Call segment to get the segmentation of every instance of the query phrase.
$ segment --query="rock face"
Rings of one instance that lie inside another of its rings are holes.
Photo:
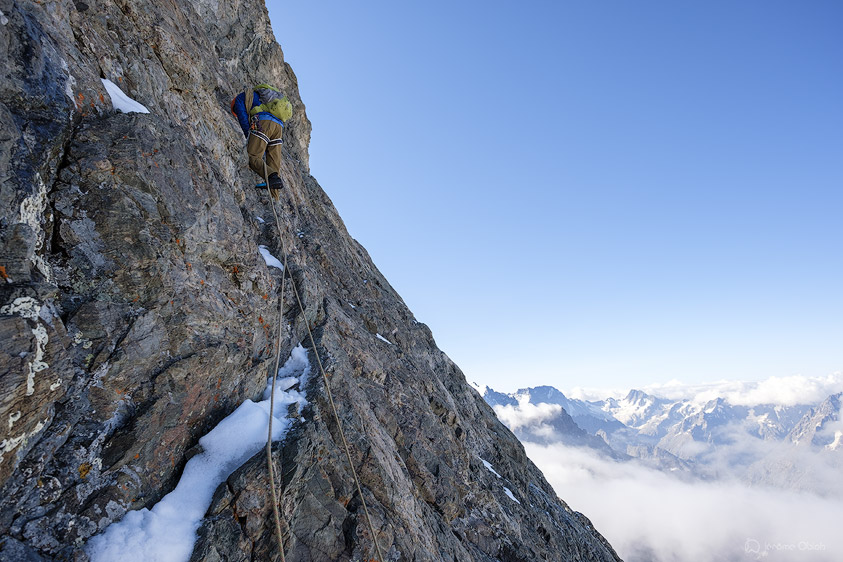
[[[560,501],[519,444],[449,360],[348,233],[331,202],[308,171],[309,125],[293,74],[273,36],[264,5],[256,0],[153,2],[148,0],[0,1],[0,332],[0,560],[85,560],[85,541],[133,508],[150,507],[173,487],[198,438],[246,398],[255,398],[263,388],[274,357],[281,279],[279,270],[267,268],[256,247],[264,243],[281,258],[283,245],[290,254],[290,274],[306,306],[303,314],[287,291],[280,353],[286,356],[313,328],[382,549],[389,560],[618,560],[613,550],[585,518]],[[372,542],[320,377],[313,376],[307,390],[312,403],[287,439],[274,448],[275,461],[283,467],[280,502],[288,561],[373,559]],[[192,560],[279,560],[273,535],[264,453],[259,453],[219,487],[200,532]],[[227,110],[231,98],[245,85],[264,81],[278,85],[292,99],[295,115],[286,128],[280,237],[265,195],[251,188],[256,179],[247,169],[243,135]],[[100,78],[109,79],[150,110],[149,114],[115,112]]]

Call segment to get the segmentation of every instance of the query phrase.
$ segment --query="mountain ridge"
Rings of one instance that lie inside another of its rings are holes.
[[[372,558],[375,538],[389,560],[619,560],[616,553],[585,516],[568,508],[451,360],[439,350],[428,327],[418,321],[347,230],[330,199],[310,173],[307,150],[311,129],[294,75],[274,37],[263,2],[196,0],[164,5],[146,0],[19,2],[0,0],[0,42],[9,54],[0,61],[0,171],[3,188],[0,200],[0,331],[7,345],[0,357],[0,441],[0,557],[32,561],[86,560],[85,542],[130,511],[154,506],[175,484],[201,436],[245,400],[261,395],[276,352],[288,355],[313,329],[378,536],[369,533],[320,377],[311,377],[306,388],[309,403],[285,440],[272,446],[273,460],[282,467],[279,485],[285,550],[290,560],[356,560]],[[191,560],[277,559],[264,457],[258,453],[219,486],[200,529]],[[247,170],[243,136],[227,109],[238,89],[258,82],[271,82],[289,95],[295,112],[284,132],[283,190],[277,229],[266,197],[252,188],[256,177]],[[280,304],[281,271],[265,264],[257,246],[290,255],[287,275],[303,299],[303,313],[289,297]],[[151,112],[126,114],[115,111],[101,80],[108,79]],[[283,326],[278,350],[274,329]]]
[[[499,416],[522,440],[542,445],[552,443],[588,447],[605,456],[605,446],[610,447],[620,460],[637,460],[666,472],[683,474],[701,479],[738,478],[750,483],[812,491],[821,495],[843,493],[829,475],[843,464],[843,459],[837,456],[843,430],[841,419],[841,393],[837,392],[814,404],[733,404],[725,397],[711,398],[708,389],[698,397],[670,399],[632,388],[624,397],[585,401],[566,397],[562,392],[547,386],[524,388],[508,394],[475,385]],[[598,447],[578,437],[583,430],[604,442]],[[556,421],[557,416],[572,419],[578,427],[567,428]],[[564,407],[559,413],[542,408],[545,400]],[[580,413],[580,417],[567,416],[569,408]]]

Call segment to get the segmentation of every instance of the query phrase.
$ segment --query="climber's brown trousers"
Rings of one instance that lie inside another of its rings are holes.
[[[269,120],[258,120],[259,129],[251,129],[247,147],[250,168],[262,178],[264,177],[264,153],[266,156],[266,174],[279,173],[282,154],[281,147],[283,127],[277,123]]]

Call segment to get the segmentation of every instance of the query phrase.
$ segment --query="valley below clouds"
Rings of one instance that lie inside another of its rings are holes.
[[[572,508],[585,514],[627,562],[718,561],[766,560],[775,561],[839,561],[843,552],[840,527],[843,516],[843,502],[838,498],[750,485],[733,480],[707,482],[684,480],[636,463],[615,461],[603,458],[584,448],[524,442],[528,455],[544,473],[557,492]]]

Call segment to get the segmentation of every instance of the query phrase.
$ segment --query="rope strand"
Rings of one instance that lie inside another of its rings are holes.
[[[280,297],[278,327],[276,343],[276,352],[274,368],[272,378],[268,433],[266,448],[268,469],[270,482],[275,529],[281,557],[281,562],[285,562],[282,531],[278,504],[279,498],[275,484],[274,465],[271,452],[273,416],[274,412],[275,388],[280,362],[281,341],[283,326],[284,298],[286,276],[282,272],[281,292]],[[266,165],[264,162],[264,179],[269,187],[266,171]],[[283,265],[286,272],[287,256],[285,252]],[[274,203],[272,212],[275,212]],[[270,201],[273,198],[270,193]]]
[[[328,376],[324,368],[309,324],[307,320],[303,303],[291,274],[291,283],[308,335],[321,374],[323,379],[330,406],[337,425],[347,460],[353,476],[357,491],[360,497],[364,512],[379,562],[384,560],[359,479],[357,472],[355,468],[345,434],[332,394]],[[284,270],[282,274],[282,280],[287,274],[287,264],[288,256],[283,239],[283,233],[273,197],[269,188],[268,178],[266,172],[266,166],[264,162],[264,173],[267,183],[267,188],[270,193],[269,198],[279,235],[279,242],[284,258]],[[283,562],[283,548],[280,530],[280,522],[277,507],[273,501],[279,543],[282,553],[282,562]],[[270,479],[274,494],[274,480],[272,476],[272,471],[270,467]],[[279,345],[280,343],[280,322],[279,324]],[[267,448],[268,454],[270,449],[269,444]]]

